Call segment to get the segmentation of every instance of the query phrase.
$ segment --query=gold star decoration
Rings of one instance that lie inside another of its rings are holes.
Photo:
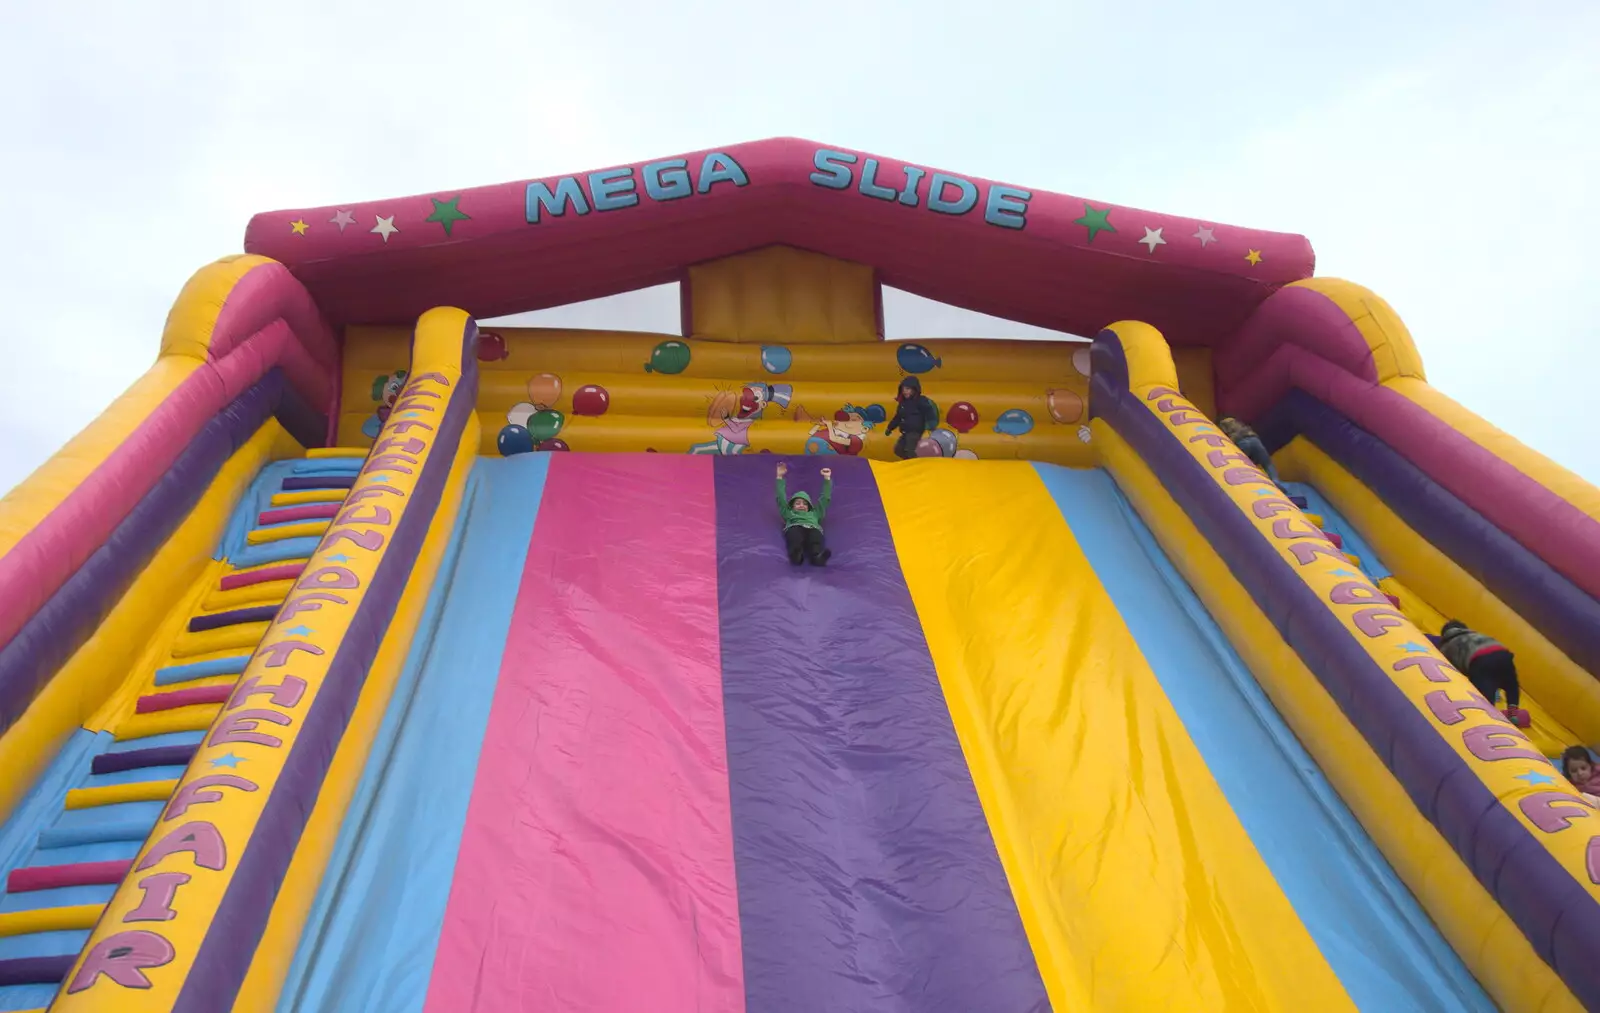
[[[1244,258],[1252,265],[1259,265],[1262,261],[1262,255],[1260,251],[1255,249],[1250,249]]]
[[[291,228],[294,235],[306,235],[309,224],[302,219],[298,219],[290,223]]]

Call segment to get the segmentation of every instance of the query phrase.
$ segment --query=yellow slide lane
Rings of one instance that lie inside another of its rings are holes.
[[[1034,468],[1022,463],[930,461],[873,466],[904,572],[976,787],[1052,1003],[1058,1010],[1353,1010],[1353,1004],[1243,829]]]

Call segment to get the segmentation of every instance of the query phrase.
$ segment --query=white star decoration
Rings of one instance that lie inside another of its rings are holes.
[[[332,224],[336,225],[342,234],[346,226],[350,225],[355,223],[355,217],[347,210],[340,209],[329,221]]]
[[[369,231],[373,233],[380,234],[385,244],[386,244],[391,234],[401,231],[394,224],[394,215],[386,217],[375,216],[376,225]]]
[[[1212,227],[1200,226],[1192,237],[1198,239],[1203,249],[1209,244],[1216,241]]]
[[[1166,240],[1162,237],[1163,228],[1150,229],[1148,226],[1144,228],[1145,236],[1137,241],[1146,245],[1152,255],[1158,245],[1166,245]]]

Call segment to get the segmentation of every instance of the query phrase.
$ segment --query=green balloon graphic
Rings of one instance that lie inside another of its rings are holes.
[[[660,342],[652,351],[650,362],[644,366],[645,371],[673,375],[680,373],[686,368],[690,360],[690,348],[686,343],[676,340]]]
[[[541,441],[555,437],[563,428],[565,419],[562,412],[551,409],[544,409],[533,414],[526,424],[535,441]]]

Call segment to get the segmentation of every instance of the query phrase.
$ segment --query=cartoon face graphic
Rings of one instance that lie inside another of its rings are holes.
[[[766,385],[746,385],[741,388],[738,404],[733,417],[744,419],[753,418],[759,414],[765,406],[768,400],[769,391]]]
[[[376,404],[373,415],[368,417],[363,424],[362,432],[373,439],[387,420],[396,401],[405,384],[407,371],[399,370],[389,374],[376,377],[373,383],[371,395]]]
[[[866,435],[872,430],[874,424],[866,409],[848,404],[832,414],[832,418],[817,421],[811,430],[806,453],[831,453],[850,456],[858,456],[864,447]]]

